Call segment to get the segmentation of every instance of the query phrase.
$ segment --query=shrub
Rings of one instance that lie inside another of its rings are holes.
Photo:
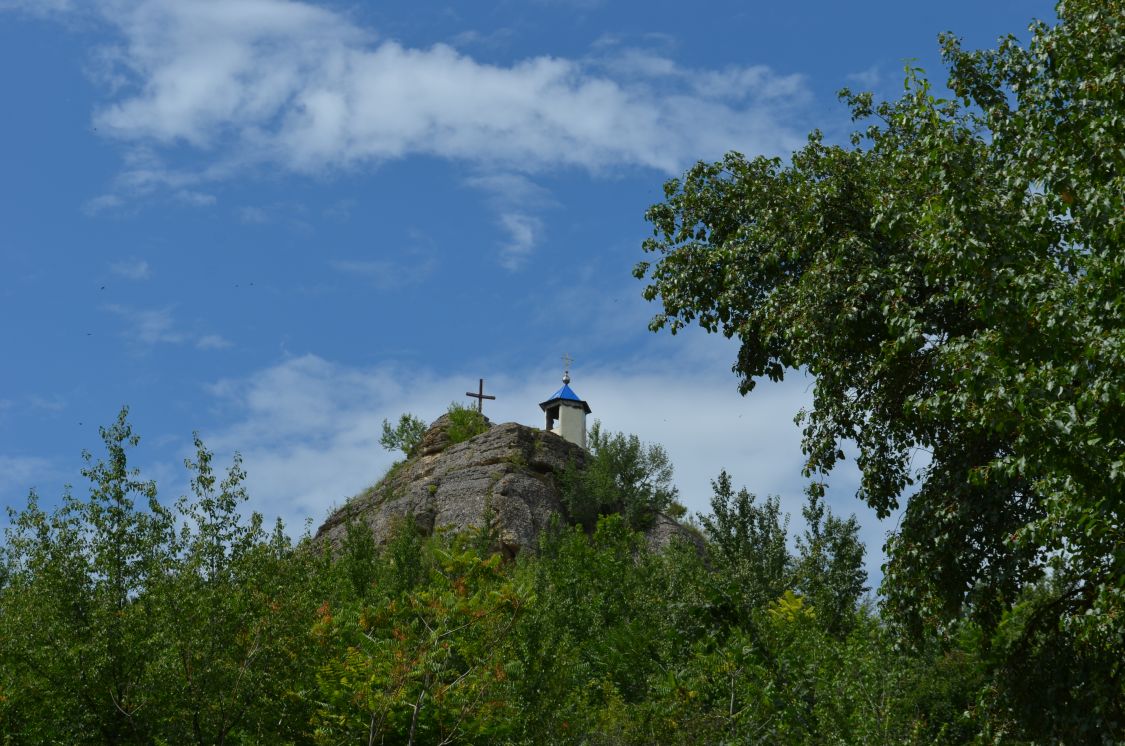
[[[664,511],[673,505],[678,492],[672,481],[673,468],[663,447],[658,444],[644,444],[637,436],[621,433],[603,434],[600,424],[596,420],[589,433],[588,441],[591,457],[583,470],[571,464],[563,474],[563,500],[571,519],[589,528],[603,514],[620,513],[631,528],[643,529],[651,526],[655,511]]]
[[[450,444],[454,444],[466,441],[473,437],[484,432],[490,427],[483,414],[470,407],[455,402],[450,404],[448,411],[449,422],[447,432]]]
[[[404,413],[400,418],[396,427],[392,428],[388,420],[384,419],[382,426],[383,432],[379,443],[388,451],[400,450],[409,458],[412,452],[422,440],[427,428],[424,422],[410,413]]]

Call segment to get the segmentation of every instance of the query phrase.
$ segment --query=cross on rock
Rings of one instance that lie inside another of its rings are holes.
[[[467,396],[478,399],[477,405],[478,413],[483,413],[482,406],[483,408],[483,400],[487,399],[495,401],[496,397],[492,395],[485,395],[484,392],[483,385],[484,379],[483,378],[479,379],[478,393],[466,392]]]

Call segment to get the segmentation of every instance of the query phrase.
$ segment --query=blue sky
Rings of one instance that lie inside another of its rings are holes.
[[[693,511],[707,508],[708,482],[722,467],[757,494],[779,494],[796,519],[801,503],[800,450],[793,415],[809,401],[810,381],[798,375],[738,397],[730,342],[696,333],[671,337],[646,331],[652,313],[630,271],[649,232],[643,210],[662,196],[661,184],[699,159],[717,159],[728,149],[785,156],[815,127],[842,142],[851,126],[834,93],[844,85],[894,97],[909,58],[943,81],[935,36],[952,29],[971,47],[991,46],[1005,32],[1024,37],[1031,18],[1053,19],[1049,2],[645,2],[546,0],[530,2],[300,2],[282,0],[0,0],[0,350],[0,502],[18,508],[33,485],[50,504],[68,482],[80,486],[80,451],[99,451],[98,430],[126,403],[143,442],[134,459],[172,500],[185,488],[182,461],[197,430],[216,451],[244,453],[254,509],[285,519],[296,532],[377,478],[393,458],[377,446],[380,422],[408,410],[430,420],[484,377],[496,399],[485,410],[494,420],[541,424],[538,403],[558,387],[562,354],[573,355],[573,386],[606,426],[668,447],[684,501]],[[832,507],[861,517],[874,576],[885,530],[854,498],[855,467],[845,466],[833,477]]]

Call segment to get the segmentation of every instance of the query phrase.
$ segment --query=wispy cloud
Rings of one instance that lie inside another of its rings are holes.
[[[217,199],[214,195],[194,190],[186,189],[176,191],[175,196],[176,200],[186,205],[194,207],[203,207],[210,206],[216,203]]]
[[[214,334],[206,334],[198,338],[195,342],[195,348],[203,350],[214,350],[227,349],[233,347],[233,343],[220,335]]]
[[[499,247],[499,263],[507,269],[514,271],[519,269],[527,260],[544,234],[544,221],[537,215],[545,209],[558,206],[550,192],[536,183],[527,175],[510,172],[482,173],[464,180],[465,185],[485,192],[490,205],[497,213],[497,223],[504,233],[504,238]]]
[[[8,493],[25,492],[35,486],[37,481],[46,478],[52,474],[53,466],[49,460],[38,457],[0,454],[0,496]]]
[[[0,11],[13,11],[37,17],[47,17],[69,13],[78,9],[77,3],[72,0],[0,0]]]
[[[883,78],[881,71],[877,65],[873,65],[865,70],[846,75],[846,79],[866,90],[872,90],[878,87]]]
[[[124,205],[125,201],[121,196],[114,194],[105,194],[87,200],[82,206],[83,213],[92,217],[107,211],[113,210]]]
[[[129,259],[111,263],[110,270],[113,274],[126,279],[137,281],[150,279],[151,275],[151,268],[146,260]]]
[[[500,264],[508,270],[518,270],[527,259],[536,245],[539,235],[542,231],[542,223],[538,218],[525,214],[512,212],[499,215],[499,222],[501,226],[508,234],[509,238],[501,247]]]
[[[235,214],[239,221],[247,225],[256,226],[280,224],[302,232],[307,232],[311,230],[311,226],[306,217],[309,211],[306,205],[298,202],[287,202],[283,201],[268,204],[248,205],[237,208]]]
[[[190,344],[201,350],[217,350],[232,347],[233,343],[220,335],[211,333],[204,334],[187,331],[179,327],[174,318],[172,306],[144,309],[110,303],[102,308],[123,320],[126,327],[122,334],[130,343],[142,348],[148,348],[163,344],[175,345]]]
[[[430,276],[437,267],[437,263],[434,257],[420,251],[411,251],[401,258],[395,259],[382,258],[376,259],[334,260],[330,262],[330,266],[337,271],[363,280],[382,290],[405,287],[416,285]]]
[[[138,309],[115,304],[105,306],[105,309],[125,321],[128,328],[125,334],[127,338],[134,342],[147,346],[163,343],[178,344],[186,341],[186,336],[175,329],[171,307],[156,309]]]
[[[510,209],[514,207],[525,209],[552,207],[558,204],[549,191],[538,184],[525,174],[514,172],[494,171],[475,175],[464,180],[466,186],[483,191],[489,196],[489,200],[499,209]]]
[[[476,47],[490,49],[495,49],[507,46],[516,38],[516,32],[510,28],[503,27],[495,29],[487,33],[475,30],[466,30],[458,33],[449,39],[450,45],[458,48],[469,47]]]
[[[56,394],[51,396],[31,395],[27,397],[27,403],[32,409],[55,413],[60,412],[66,409],[67,404],[61,395]]]
[[[242,223],[253,225],[263,225],[269,223],[271,219],[269,213],[266,209],[255,206],[245,206],[238,209],[237,214]]]

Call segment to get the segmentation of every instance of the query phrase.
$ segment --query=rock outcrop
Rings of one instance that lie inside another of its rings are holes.
[[[370,527],[378,543],[386,543],[397,524],[409,514],[425,535],[445,526],[455,531],[488,525],[505,555],[512,556],[524,550],[536,550],[540,533],[549,525],[553,514],[564,514],[561,498],[560,475],[570,462],[581,468],[590,456],[585,450],[553,433],[515,423],[490,425],[486,431],[466,441],[452,445],[448,436],[448,417],[443,415],[431,425],[409,459],[392,469],[379,483],[353,498],[329,516],[316,533],[315,541],[340,546],[350,522],[361,521]],[[650,545],[659,549],[679,537],[698,543],[698,537],[669,517],[660,514],[649,532]]]

